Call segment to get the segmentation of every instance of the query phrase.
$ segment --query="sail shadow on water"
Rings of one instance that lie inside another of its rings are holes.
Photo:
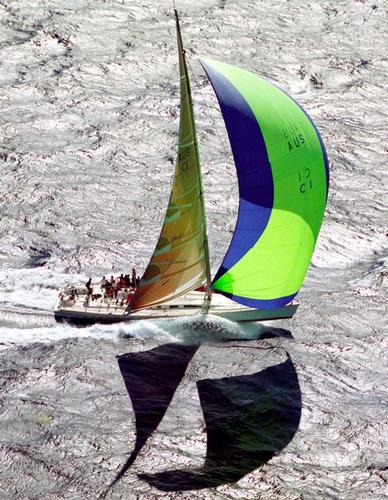
[[[201,405],[205,419],[207,436],[207,450],[205,462],[202,468],[193,470],[174,470],[153,474],[143,474],[138,476],[159,489],[165,491],[178,491],[217,487],[224,484],[236,482],[246,475],[266,463],[289,444],[298,429],[301,415],[301,394],[297,375],[293,364],[288,354],[288,359],[283,363],[253,374],[226,378],[201,380],[197,382]]]
[[[133,463],[148,439],[160,423],[172,399],[174,394],[182,379],[189,363],[199,346],[192,346],[176,344],[165,344],[145,352],[130,353],[118,356],[118,364],[129,396],[134,410],[136,423],[136,439],[134,448],[129,458],[111,485],[112,486],[121,478]]]

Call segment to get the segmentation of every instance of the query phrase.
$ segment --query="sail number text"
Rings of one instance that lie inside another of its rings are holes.
[[[288,146],[288,150],[289,152],[293,151],[301,146],[305,144],[305,139],[303,135],[301,133],[297,134],[292,132],[288,132],[284,127],[282,131],[284,137],[287,141]]]
[[[311,176],[311,172],[309,168],[305,168],[304,172],[299,172],[299,189],[302,194],[303,194],[308,190],[313,188],[313,186]]]
[[[189,162],[190,154],[190,150],[188,147],[187,149],[181,150],[179,153],[178,158],[179,166],[182,172],[186,171],[190,166]]]

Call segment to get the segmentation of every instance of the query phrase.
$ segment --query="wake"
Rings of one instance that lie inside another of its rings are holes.
[[[89,337],[102,340],[121,341],[129,342],[138,341],[162,344],[166,343],[197,344],[213,342],[246,341],[263,338],[280,337],[290,337],[289,332],[273,326],[273,322],[255,323],[237,323],[212,315],[201,315],[185,318],[132,321],[108,325],[96,324],[81,328],[65,323],[57,323],[52,312],[46,310],[30,308],[4,308],[0,309],[0,345],[2,349],[12,346],[37,342],[46,343],[56,342],[64,339]]]

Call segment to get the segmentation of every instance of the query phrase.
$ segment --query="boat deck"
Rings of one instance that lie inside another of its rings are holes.
[[[116,299],[105,299],[101,297],[95,300],[87,297],[86,293],[78,291],[79,297],[74,301],[58,300],[55,310],[55,316],[57,320],[79,324],[104,323],[114,323],[118,322],[148,319],[169,319],[194,316],[205,312],[203,308],[204,302],[204,293],[195,291],[190,292],[182,297],[178,298],[167,303],[132,312],[127,312],[127,306],[116,304]],[[208,313],[235,321],[258,321],[289,318],[293,316],[299,304],[294,303],[272,310],[259,310],[245,307],[234,302],[220,294],[214,293]],[[94,290],[99,296],[98,287],[93,286]]]

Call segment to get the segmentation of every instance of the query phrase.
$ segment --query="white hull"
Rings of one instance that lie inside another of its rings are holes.
[[[126,312],[126,306],[116,306],[114,302],[107,304],[98,301],[86,303],[85,296],[81,296],[74,304],[68,305],[58,303],[55,309],[55,316],[57,320],[76,324],[111,323],[150,319],[170,319],[204,314],[203,303],[204,293],[193,291],[180,298],[165,304],[148,308],[130,313]],[[272,310],[259,310],[239,305],[220,294],[214,294],[207,313],[237,322],[250,321],[259,321],[291,318],[296,312],[298,304],[294,303]]]

